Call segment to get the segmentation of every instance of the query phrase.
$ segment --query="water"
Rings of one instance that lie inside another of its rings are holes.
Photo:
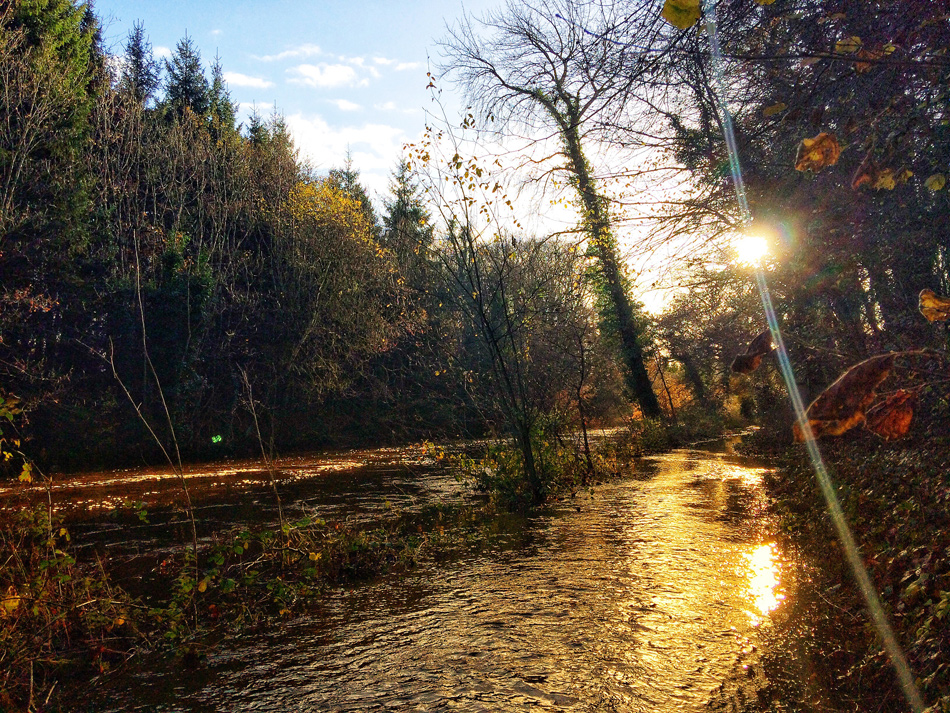
[[[765,469],[724,454],[680,451],[639,462],[632,478],[606,484],[535,517],[503,521],[488,541],[447,561],[425,561],[409,573],[331,590],[313,608],[259,630],[228,635],[216,642],[201,666],[193,671],[174,659],[147,660],[131,670],[96,683],[81,708],[88,711],[520,711],[689,711],[731,707],[726,694],[752,701],[768,684],[761,656],[763,643],[795,594],[802,575],[798,563],[778,547],[761,482]],[[317,461],[298,459],[278,464],[285,507],[334,518],[369,519],[389,506],[409,508],[462,496],[452,473],[439,469],[419,450],[359,452]],[[71,495],[80,503],[72,527],[98,539],[118,559],[136,556],[130,543],[149,534],[149,528],[131,538],[123,528],[113,528],[102,514],[129,487],[160,504],[177,486],[140,473],[86,476],[63,486],[56,497]],[[195,471],[189,481],[206,531],[251,514],[260,519],[269,517],[266,475],[249,463],[215,471]],[[169,528],[152,524],[155,541]]]

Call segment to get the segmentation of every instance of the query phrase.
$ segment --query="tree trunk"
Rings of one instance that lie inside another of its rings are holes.
[[[604,198],[598,194],[581,146],[577,121],[561,124],[561,131],[566,155],[575,187],[580,195],[585,213],[584,220],[591,243],[605,279],[618,327],[623,357],[626,367],[626,381],[632,395],[646,417],[658,418],[663,415],[648,375],[640,342],[640,336],[631,303],[625,289],[616,242],[611,232]]]

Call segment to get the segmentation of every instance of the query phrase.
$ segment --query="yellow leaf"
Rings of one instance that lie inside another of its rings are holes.
[[[839,54],[852,54],[858,51],[862,45],[862,41],[860,37],[856,36],[850,36],[838,41],[835,46],[835,52]]]
[[[7,591],[7,595],[2,599],[0,599],[0,616],[8,616],[19,607],[21,600],[13,586],[10,586]]]
[[[926,179],[925,186],[932,191],[938,191],[944,188],[946,184],[946,177],[942,174],[934,174]]]
[[[197,586],[198,591],[202,593],[206,591],[208,587],[208,579],[204,579],[199,582],[198,587]]]
[[[919,310],[923,316],[931,322],[938,321],[946,321],[950,316],[950,298],[938,296],[933,290],[925,288],[919,294]]]
[[[281,608],[279,612],[280,615],[283,616],[289,615],[291,613],[289,609],[285,608]]]
[[[763,109],[763,116],[770,117],[777,114],[782,112],[788,107],[784,102],[779,102]]]
[[[879,190],[893,190],[896,186],[896,177],[893,169],[882,169],[878,175],[872,187]]]
[[[762,6],[773,4],[776,0],[756,0],[757,3]]]
[[[309,552],[309,559],[314,562],[318,561],[321,557],[322,553]]]
[[[826,132],[822,132],[813,138],[806,138],[800,143],[796,157],[795,169],[799,171],[811,170],[816,172],[837,162],[841,151],[840,146],[835,136]]]
[[[124,625],[125,621],[125,619],[121,617],[117,617],[114,621],[114,626],[117,627]]]
[[[685,30],[693,26],[701,17],[700,0],[666,0],[661,14],[664,19],[679,29]]]

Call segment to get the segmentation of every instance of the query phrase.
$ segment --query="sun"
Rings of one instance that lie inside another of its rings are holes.
[[[769,253],[769,244],[765,237],[753,234],[751,235],[745,235],[737,239],[733,244],[734,249],[739,263],[745,265],[756,266],[760,265],[763,259]]]

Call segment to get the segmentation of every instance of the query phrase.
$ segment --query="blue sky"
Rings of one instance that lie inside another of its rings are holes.
[[[306,2],[283,0],[219,0],[144,2],[140,0],[96,0],[95,9],[103,22],[106,45],[119,53],[133,24],[140,20],[157,56],[167,56],[186,33],[199,49],[207,66],[219,55],[233,101],[240,103],[240,117],[245,120],[254,105],[266,117],[275,106],[285,116],[300,151],[322,171],[341,165],[348,148],[370,192],[384,193],[403,144],[415,140],[424,128],[424,108],[430,104],[426,72],[440,58],[436,41],[463,12],[462,0],[311,0]],[[464,10],[478,15],[499,5],[503,0],[465,0]]]

